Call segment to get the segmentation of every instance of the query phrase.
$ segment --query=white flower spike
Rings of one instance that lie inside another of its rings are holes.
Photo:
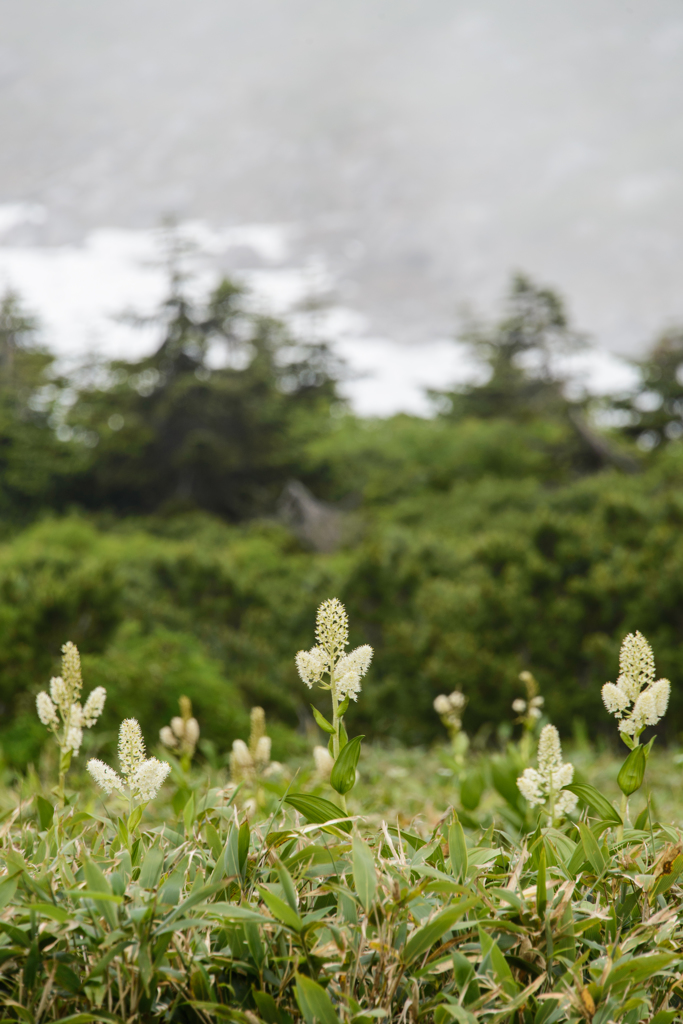
[[[36,706],[39,719],[53,734],[60,749],[60,771],[57,795],[63,806],[65,779],[71,756],[78,754],[82,743],[84,729],[92,727],[101,715],[106,699],[106,689],[97,686],[90,694],[84,707],[81,706],[82,677],[79,651],[75,644],[68,642],[62,646],[62,674],[50,680],[49,693],[42,691],[37,695]]]
[[[562,789],[573,781],[574,767],[571,763],[563,763],[560,739],[557,729],[551,725],[546,725],[541,732],[538,745],[538,769],[527,768],[517,780],[519,790],[532,806],[546,806],[550,825],[557,816],[571,813],[576,807],[578,800],[575,794]]]
[[[620,656],[620,674],[616,683],[606,683],[602,689],[602,699],[607,710],[618,719],[620,732],[635,742],[648,725],[656,725],[666,713],[670,695],[671,683],[666,679],[655,680],[655,664],[652,649],[642,633],[636,632],[626,636],[622,644]]]
[[[348,616],[342,603],[335,597],[322,603],[318,609],[316,621],[316,636],[318,644],[308,651],[299,651],[295,658],[297,670],[304,684],[310,688],[316,685],[332,690],[334,703],[348,697],[356,702],[361,689],[361,680],[369,669],[373,655],[373,648],[365,644],[349,652],[344,650],[348,643]],[[323,680],[326,674],[329,679],[328,683]]]
[[[155,797],[171,769],[169,763],[160,761],[156,758],[145,758],[145,747],[139,724],[135,719],[125,719],[120,726],[118,747],[122,778],[108,765],[96,759],[91,759],[86,767],[97,784],[109,794],[115,790],[122,792],[127,788],[131,796],[141,802],[147,802]]]

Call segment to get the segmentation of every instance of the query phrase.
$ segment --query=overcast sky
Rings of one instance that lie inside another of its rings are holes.
[[[511,271],[519,268],[560,289],[580,325],[613,351],[635,351],[661,327],[683,315],[683,5],[679,0],[160,0],[0,0],[0,204],[34,202],[46,208],[42,222],[19,224],[4,241],[15,246],[80,244],[95,228],[153,228],[166,214],[203,220],[217,228],[257,223],[290,225],[289,259],[300,262],[318,253],[334,277],[338,301],[365,314],[374,334],[404,342],[427,343],[451,333],[464,303],[490,313]]]

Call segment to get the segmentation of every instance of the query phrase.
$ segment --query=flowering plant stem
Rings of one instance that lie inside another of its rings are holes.
[[[60,755],[58,785],[52,790],[57,798],[58,806],[60,809],[64,807],[65,801],[65,785],[66,775],[70,767],[72,756],[72,749],[65,750],[60,746]]]

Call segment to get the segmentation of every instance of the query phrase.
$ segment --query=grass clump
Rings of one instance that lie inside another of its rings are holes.
[[[188,703],[162,732],[164,761],[147,757],[137,722],[124,721],[120,736],[120,774],[99,760],[88,771],[107,792],[104,800],[85,785],[49,800],[36,776],[13,798],[6,791],[0,827],[0,996],[5,1020],[34,1022],[235,1021],[244,1024],[371,1024],[375,1021],[546,1024],[583,1021],[670,1024],[683,1012],[680,903],[683,850],[680,831],[658,814],[649,795],[633,816],[629,804],[643,786],[652,744],[640,745],[641,726],[621,730],[630,752],[615,781],[623,797],[618,810],[597,775],[589,782],[590,759],[585,747],[576,765],[564,760],[554,725],[528,710],[543,707],[537,691],[514,710],[522,717],[523,735],[493,756],[463,741],[461,701],[438,702],[452,736],[450,751],[361,754],[361,737],[348,737],[343,719],[350,699],[358,698],[372,651],[346,651],[347,616],[340,602],[326,602],[319,611],[316,647],[297,658],[302,681],[329,691],[333,714],[315,716],[329,739],[327,772],[320,771],[321,756],[300,771],[272,762],[263,711],[253,714],[251,742],[234,741],[230,780],[215,768],[192,766],[199,726]],[[651,649],[639,635],[627,637],[616,687],[651,718],[666,707],[645,697],[656,686]],[[394,813],[402,798],[410,811],[421,773],[432,774],[432,792],[422,783],[423,804],[414,822]],[[607,689],[605,705],[627,711],[625,701]],[[537,765],[528,763],[538,738]]]

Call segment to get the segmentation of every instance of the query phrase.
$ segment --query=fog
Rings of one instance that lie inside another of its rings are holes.
[[[260,0],[120,0],[116,4],[79,0],[0,0],[0,204],[32,203],[44,213],[9,224],[1,243],[10,250],[78,246],[102,227],[137,231],[155,228],[165,216],[204,222],[216,229],[275,224],[288,236],[282,267],[318,260],[329,276],[332,301],[363,316],[368,336],[425,346],[451,335],[464,311],[491,314],[512,270],[521,269],[561,290],[578,324],[602,346],[621,353],[637,352],[666,324],[683,318],[683,117],[683,8],[678,0],[552,0]],[[234,246],[221,255],[222,269],[263,265],[261,253]]]

